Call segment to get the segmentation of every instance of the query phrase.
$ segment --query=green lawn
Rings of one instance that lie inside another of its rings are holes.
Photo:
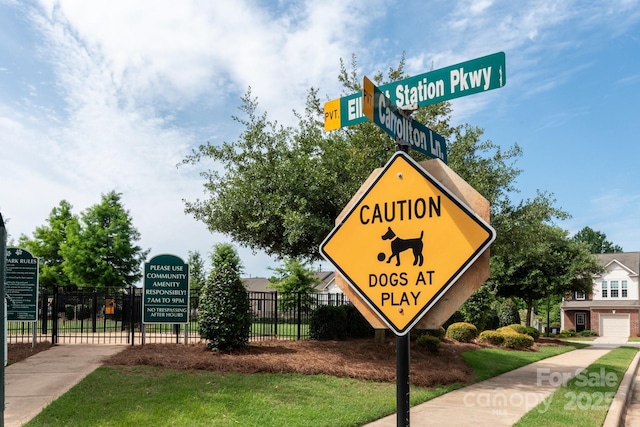
[[[101,367],[63,396],[50,405],[27,425],[31,427],[56,425],[73,426],[291,426],[358,426],[396,412],[395,383],[380,383],[319,375],[307,376],[288,374],[244,374],[197,371],[183,372],[151,367],[132,368]],[[476,374],[474,382],[529,363],[574,349],[576,344],[559,347],[542,347],[540,352],[526,352],[486,349],[464,353],[465,358]],[[416,405],[452,390],[459,388],[464,384],[456,384],[429,389],[411,387],[411,406]]]

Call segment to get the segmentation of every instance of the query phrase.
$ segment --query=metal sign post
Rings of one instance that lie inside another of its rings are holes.
[[[6,314],[5,303],[5,282],[6,260],[6,246],[7,234],[4,221],[1,212],[0,214],[0,294],[2,301],[0,303],[0,318],[2,319],[0,327],[0,334],[5,341],[6,339],[6,329],[5,318]],[[3,362],[0,367],[0,427],[4,427],[5,390],[5,366],[4,361],[7,357],[5,344],[3,342],[2,349],[2,358]]]

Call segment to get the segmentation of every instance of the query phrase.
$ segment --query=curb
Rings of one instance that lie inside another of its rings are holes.
[[[633,390],[635,377],[640,363],[640,350],[632,361],[623,378],[611,404],[603,425],[603,427],[617,427],[624,424],[624,419],[628,403],[631,397]]]

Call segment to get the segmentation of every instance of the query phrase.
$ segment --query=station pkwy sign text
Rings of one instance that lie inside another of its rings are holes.
[[[421,107],[464,96],[503,87],[506,83],[505,56],[504,52],[499,52],[494,54],[461,63],[380,86],[379,89],[399,108],[404,108],[411,105]],[[324,108],[324,130],[329,131],[367,121],[362,109],[362,93],[356,93],[351,95],[326,102]]]

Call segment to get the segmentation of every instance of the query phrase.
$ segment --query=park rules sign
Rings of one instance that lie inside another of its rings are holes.
[[[405,335],[494,241],[495,235],[493,228],[405,153],[397,152],[320,246],[320,251],[338,270],[356,292],[397,336]]]
[[[153,257],[149,262],[145,263],[144,280],[143,311],[143,323],[187,323],[189,311],[188,265],[179,257],[165,254]]]

